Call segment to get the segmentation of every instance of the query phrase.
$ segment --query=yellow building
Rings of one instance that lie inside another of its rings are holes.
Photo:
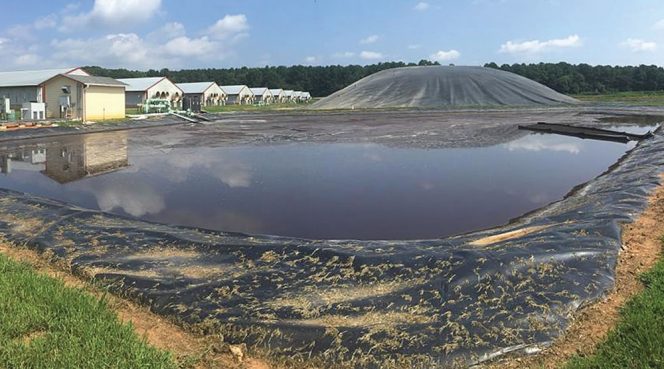
[[[79,180],[83,178],[109,173],[129,166],[128,155],[128,135],[126,131],[79,135],[54,144],[49,144],[46,149],[43,174],[56,181],[63,184]]]
[[[42,83],[43,99],[46,104],[46,112],[47,118],[78,119],[85,121],[98,121],[125,118],[125,84],[114,79],[106,77],[100,77],[85,75],[59,74]]]

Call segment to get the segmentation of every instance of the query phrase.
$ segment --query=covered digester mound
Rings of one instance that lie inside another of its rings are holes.
[[[490,68],[467,66],[417,66],[390,69],[372,74],[321,100],[313,105],[314,109],[388,108],[399,107],[461,107],[484,106],[546,106],[576,104],[577,100],[557,92],[537,82],[510,72]]]

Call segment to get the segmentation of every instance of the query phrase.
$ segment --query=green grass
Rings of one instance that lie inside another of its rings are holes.
[[[79,120],[67,120],[63,121],[58,121],[52,122],[60,127],[66,127],[70,128],[75,127],[82,127],[87,125]],[[95,121],[92,124],[96,126],[101,125],[111,125],[120,123],[124,123],[128,121],[128,118],[116,118],[114,119],[110,119]]]
[[[255,104],[249,105],[236,105],[214,106],[209,106],[203,107],[203,110],[213,113],[220,112],[226,112],[249,111],[270,111],[288,109],[298,110],[303,109],[310,105],[312,103],[284,103],[282,104],[256,105]]]
[[[664,368],[664,260],[660,260],[650,271],[640,277],[646,289],[626,303],[621,312],[621,319],[617,326],[610,332],[606,340],[600,344],[595,354],[587,357],[576,357],[569,362],[566,369],[576,369],[613,368],[618,369],[641,368],[645,369]]]
[[[664,91],[656,91],[652,92],[619,92],[607,94],[591,95],[576,95],[574,97],[582,101],[592,103],[611,103],[638,106],[664,106]]]
[[[169,353],[157,350],[138,337],[130,325],[121,323],[105,302],[79,290],[66,287],[61,281],[38,274],[27,265],[17,263],[0,254],[0,367],[5,368],[175,368],[176,364]]]

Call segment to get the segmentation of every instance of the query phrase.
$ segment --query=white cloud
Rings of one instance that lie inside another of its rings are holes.
[[[13,41],[28,41],[32,44],[35,44],[38,38],[35,32],[44,30],[50,28],[54,28],[57,24],[57,17],[54,13],[47,16],[39,18],[32,23],[22,24],[16,24],[8,28],[5,32]]]
[[[37,19],[33,24],[34,28],[38,30],[41,30],[56,27],[57,23],[57,16],[54,14],[50,14],[50,15],[43,17]]]
[[[379,40],[379,36],[377,35],[369,35],[371,36],[367,36],[367,37],[360,40],[360,44],[371,44],[376,42]]]
[[[240,158],[230,154],[221,157],[212,153],[215,150],[202,149],[200,152],[192,153],[181,152],[180,155],[170,156],[166,159],[169,166],[179,169],[169,172],[169,180],[176,183],[185,182],[190,176],[197,175],[193,169],[205,169],[205,172],[230,188],[247,188],[251,186],[252,182],[252,168]]]
[[[531,151],[538,152],[543,151],[566,152],[573,155],[580,153],[581,149],[579,144],[566,142],[566,140],[562,138],[553,138],[545,140],[538,136],[534,135],[530,135],[503,145],[510,151]]]
[[[27,54],[22,54],[15,58],[14,62],[16,65],[23,66],[29,66],[36,65],[39,61],[39,57],[35,54],[29,53]]]
[[[508,41],[501,46],[499,51],[503,53],[510,53],[514,54],[519,53],[535,53],[564,48],[580,47],[582,45],[582,41],[578,35],[571,35],[565,38],[548,40],[544,41],[536,40],[523,41],[523,42]]]
[[[661,19],[654,24],[652,28],[656,30],[664,30],[664,19]]]
[[[167,55],[174,56],[203,56],[215,52],[217,44],[211,41],[205,36],[193,39],[186,36],[180,36],[169,41],[163,46],[163,50]]]
[[[430,56],[430,60],[435,61],[442,62],[454,60],[459,58],[461,54],[459,51],[453,49],[448,51],[442,50],[440,50]]]
[[[315,56],[308,56],[306,57],[305,58],[305,62],[311,64],[316,63],[317,59]]]
[[[93,7],[91,11],[63,17],[61,26],[58,28],[62,31],[69,31],[90,26],[125,27],[132,25],[140,24],[150,19],[160,11],[161,7],[161,0],[95,0]]]
[[[0,37],[0,50],[1,50],[8,45],[10,41],[9,39]]]
[[[415,5],[414,10],[421,11],[425,11],[429,9],[430,8],[430,4],[427,2],[420,2]]]
[[[83,39],[76,39],[72,38],[61,40],[56,39],[51,42],[51,46],[54,50],[51,57],[55,60],[66,64],[70,63],[79,64],[101,64],[107,66],[124,66],[130,68],[141,68],[150,66],[152,59],[148,50],[153,51],[154,49],[148,47],[144,40],[134,33],[127,34],[110,34],[99,38]],[[159,59],[158,63],[164,62]]]
[[[628,39],[621,43],[621,46],[629,48],[630,50],[634,52],[654,51],[658,48],[656,42],[646,41],[639,39],[628,38]]]
[[[238,162],[223,162],[218,164],[214,167],[212,176],[218,179],[230,188],[247,188],[251,186],[251,181],[252,177],[251,172],[251,168],[246,164]]]
[[[149,34],[154,37],[158,37],[164,39],[171,39],[187,35],[184,25],[178,22],[170,22],[165,24],[156,31]]]
[[[15,40],[34,41],[35,37],[33,33],[32,25],[24,24],[19,24],[11,27],[7,29],[6,33],[11,39]]]
[[[408,45],[407,48],[413,50],[418,49],[422,46],[418,44],[410,44],[412,45]]]
[[[249,24],[247,18],[244,14],[239,14],[235,15],[227,15],[220,19],[212,26],[207,31],[209,36],[215,39],[222,40],[232,38],[237,39],[238,36],[242,37],[249,28]]]
[[[177,22],[168,23],[143,37],[135,33],[118,33],[105,35],[100,37],[55,39],[50,42],[49,58],[44,58],[45,64],[62,65],[100,65],[108,67],[118,67],[142,69],[167,67],[172,68],[191,66],[198,62],[202,65],[208,64],[212,61],[220,61],[233,54],[233,42],[238,35],[235,31],[248,29],[246,17],[226,16],[212,26],[204,30],[203,34],[198,37],[188,36],[184,26]],[[231,37],[226,40],[217,39],[205,34],[212,29],[217,30],[216,37]],[[232,26],[240,24],[239,28]],[[241,18],[241,23],[236,21]]]
[[[338,52],[333,54],[333,57],[338,58],[350,58],[355,56],[355,54],[354,52],[346,51],[344,52]]]
[[[103,211],[109,212],[117,208],[121,209],[128,214],[138,217],[148,214],[156,214],[165,209],[165,202],[162,196],[156,190],[146,183],[121,179],[116,179],[112,185],[106,184],[99,184],[89,191],[93,193],[96,198],[99,208]]]
[[[362,51],[360,54],[360,58],[367,60],[372,60],[379,59],[383,58],[383,54],[378,52],[370,51]]]

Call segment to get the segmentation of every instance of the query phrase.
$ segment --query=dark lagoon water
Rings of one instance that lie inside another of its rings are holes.
[[[502,145],[477,148],[423,149],[387,147],[375,144],[292,144],[288,145],[211,147],[189,146],[164,149],[151,146],[147,140],[130,138],[127,131],[52,139],[27,145],[8,145],[1,151],[2,171],[0,187],[32,193],[82,206],[164,223],[193,226],[217,230],[311,238],[356,239],[417,239],[442,237],[498,225],[561,198],[575,186],[598,176],[634,145],[587,140],[557,135],[530,134]],[[631,127],[630,131],[639,132],[648,129]]]

